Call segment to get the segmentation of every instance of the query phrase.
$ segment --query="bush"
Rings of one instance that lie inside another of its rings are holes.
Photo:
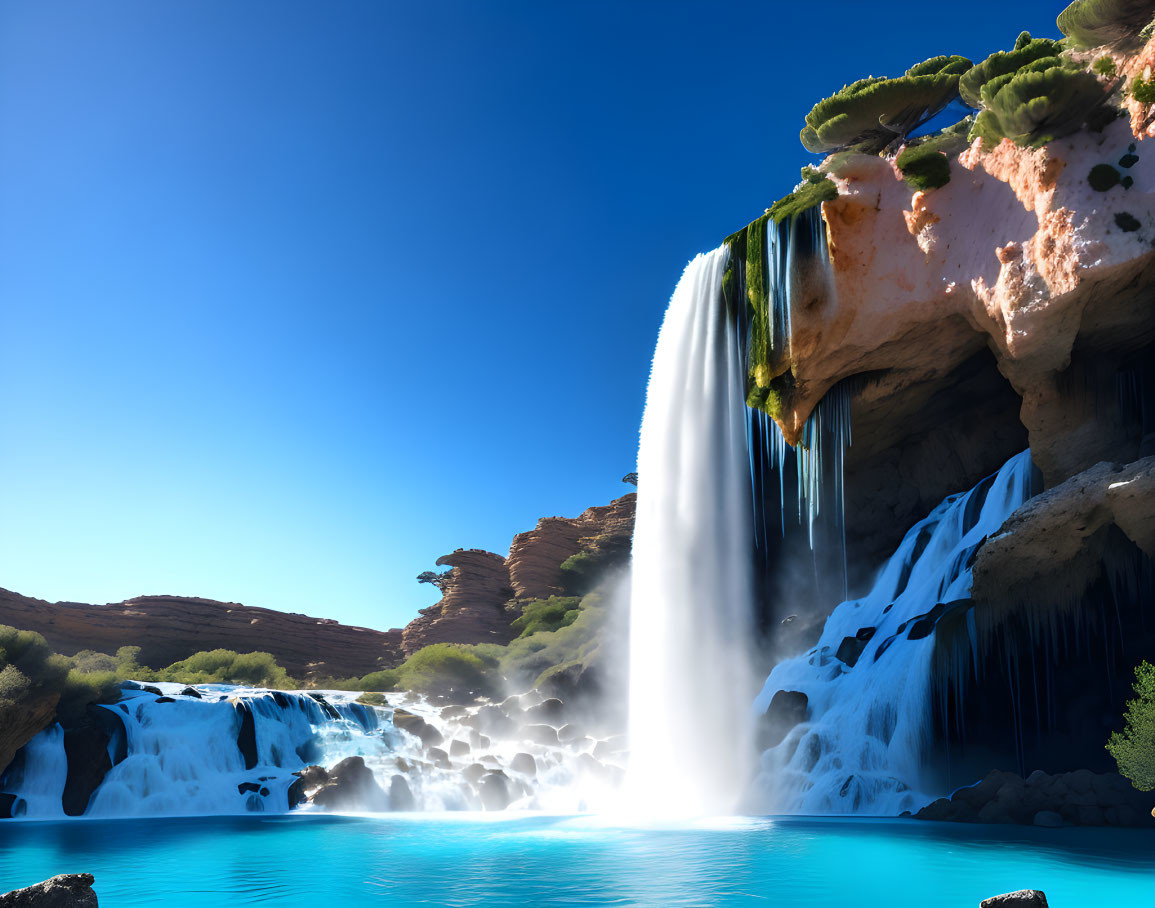
[[[937,188],[947,184],[950,179],[950,162],[946,156],[931,145],[908,146],[898,157],[896,163],[906,182],[916,190],[925,190]]]
[[[1057,24],[1060,31],[1069,37],[1078,48],[1090,48],[1108,45],[1124,50],[1132,49],[1142,43],[1155,15],[1155,3],[1150,0],[1075,0],[1058,15]]]
[[[601,594],[592,594],[583,598],[579,611],[571,623],[554,631],[542,631],[516,639],[500,653],[500,671],[516,688],[535,684],[542,674],[557,666],[587,659],[601,645],[601,634],[608,618]]]
[[[1155,666],[1145,661],[1136,668],[1134,688],[1136,699],[1128,701],[1124,719],[1125,723],[1123,731],[1112,733],[1106,747],[1116,762],[1120,773],[1131,781],[1134,787],[1141,791],[1155,790]]]
[[[545,600],[538,599],[525,601],[521,616],[512,622],[511,627],[518,632],[519,637],[527,637],[540,632],[551,632],[570,625],[578,617],[581,600],[577,597],[561,597],[553,596]]]
[[[189,684],[206,683],[222,683],[286,689],[299,686],[278,663],[270,653],[256,651],[243,654],[224,649],[199,652],[162,670],[155,672],[153,680],[166,681]]]
[[[1131,96],[1137,101],[1144,104],[1148,104],[1155,103],[1155,79],[1149,80],[1145,80],[1136,75],[1131,81],[1129,87]]]
[[[973,65],[968,59],[958,56],[939,56],[912,67],[903,76],[895,78],[868,77],[857,81],[817,103],[806,117],[806,124],[800,134],[801,143],[811,152],[826,153],[852,147],[868,153],[878,153],[897,139],[903,138],[947,106],[958,94],[959,77]]]
[[[417,651],[399,667],[397,683],[401,688],[427,694],[445,695],[450,694],[469,696],[494,695],[500,691],[501,679],[497,669],[497,659],[480,647],[471,647],[455,644],[432,644]]]
[[[1061,49],[1058,42],[1046,38],[1032,39],[1029,32],[1024,31],[1019,36],[1013,49],[1007,52],[1001,51],[994,53],[962,75],[959,81],[959,93],[963,101],[974,109],[983,106],[981,93],[983,86],[995,78],[1017,72],[1025,66],[1040,59],[1057,57]]]
[[[347,689],[358,689],[366,691],[375,691],[379,692],[397,690],[399,681],[399,669],[387,669],[370,673],[359,679]]]
[[[1019,145],[1036,147],[1079,130],[1091,114],[1107,100],[1105,90],[1095,76],[1074,64],[1063,63],[1056,56],[1037,60],[1014,73],[993,78],[982,86],[983,110],[977,115],[970,139],[980,137],[986,145],[993,145],[1007,137]]]

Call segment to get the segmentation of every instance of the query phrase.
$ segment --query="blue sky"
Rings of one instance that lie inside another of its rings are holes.
[[[823,95],[865,74],[893,74],[937,52],[980,57],[1011,44],[1021,28],[1051,36],[1061,3],[878,4],[433,2],[250,0],[6,0],[0,4],[0,529],[0,586],[50,600],[110,601],[144,593],[200,595],[382,627],[402,625],[437,595],[413,578],[457,546],[507,551],[511,536],[550,514],[572,515],[627,491],[619,477],[632,470],[650,355],[667,299],[685,262],[755,217],[792,187],[808,157],[796,140],[804,113]]]

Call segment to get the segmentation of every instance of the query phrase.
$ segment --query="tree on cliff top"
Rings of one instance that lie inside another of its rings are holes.
[[[897,139],[903,138],[943,109],[957,97],[960,76],[971,68],[971,61],[961,56],[938,56],[912,67],[900,78],[868,77],[857,81],[817,103],[806,117],[806,124],[799,135],[802,143],[810,152],[825,153],[851,147],[869,153],[880,152]]]
[[[1058,28],[1079,47],[1088,48],[1109,45],[1121,50],[1133,49],[1144,40],[1145,35],[1155,16],[1155,2],[1151,0],[1075,0],[1061,12],[1057,19]]]
[[[1043,58],[1055,57],[1062,51],[1059,42],[1044,38],[1032,39],[1029,32],[1024,31],[1018,37],[1012,50],[995,52],[962,75],[959,82],[959,92],[963,101],[972,108],[980,108],[982,104],[981,92],[984,85],[998,77],[1014,73],[1029,64]]]
[[[1112,733],[1106,747],[1116,762],[1120,773],[1131,781],[1135,788],[1141,791],[1155,790],[1155,666],[1145,661],[1136,668],[1134,690],[1137,698],[1128,702],[1124,717],[1125,723],[1123,731]]]

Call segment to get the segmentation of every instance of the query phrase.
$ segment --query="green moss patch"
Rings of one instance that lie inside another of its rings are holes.
[[[1134,232],[1139,230],[1141,226],[1141,222],[1128,212],[1117,212],[1114,217],[1116,225],[1124,232]]]
[[[1087,180],[1092,189],[1098,192],[1106,192],[1120,183],[1120,174],[1115,168],[1107,164],[1098,164],[1093,167],[1088,175]]]

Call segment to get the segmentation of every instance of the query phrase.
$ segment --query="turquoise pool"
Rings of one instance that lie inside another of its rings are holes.
[[[155,905],[192,906],[482,906],[731,906],[929,906],[975,908],[982,897],[1013,889],[1043,888],[1054,908],[1155,905],[1155,831],[1009,828],[899,821],[737,818],[670,827],[632,827],[590,817],[421,815],[371,817],[300,816],[0,823],[0,892],[64,872],[94,872],[102,908]]]

